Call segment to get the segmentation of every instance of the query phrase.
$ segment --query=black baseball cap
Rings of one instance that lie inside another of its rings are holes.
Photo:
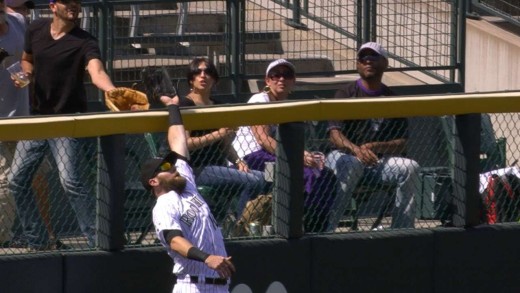
[[[158,172],[159,167],[164,163],[162,162],[169,162],[174,166],[178,156],[176,152],[169,152],[166,156],[162,157],[156,157],[146,160],[143,164],[141,168],[141,182],[143,186],[147,190],[151,190],[152,187],[150,186],[149,181],[150,179],[155,177]]]

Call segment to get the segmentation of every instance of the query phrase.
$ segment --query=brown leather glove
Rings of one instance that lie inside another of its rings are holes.
[[[150,106],[147,96],[142,92],[128,88],[124,87],[119,87],[112,90],[105,92],[105,102],[107,107],[112,111],[139,110],[148,110]]]

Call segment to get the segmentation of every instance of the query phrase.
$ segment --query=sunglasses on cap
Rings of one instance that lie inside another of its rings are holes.
[[[293,72],[291,71],[273,71],[268,75],[271,79],[276,81],[283,77],[283,78],[287,80],[291,80],[295,78],[295,76]]]
[[[165,172],[171,170],[171,169],[173,165],[171,162],[165,161],[160,164],[155,171],[154,174],[159,174],[157,173]]]

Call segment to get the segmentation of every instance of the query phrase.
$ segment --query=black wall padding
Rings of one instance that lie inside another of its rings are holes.
[[[232,258],[237,270],[235,275],[232,280],[231,289],[240,284],[245,284],[251,288],[254,293],[264,293],[270,284],[277,281],[282,283],[288,292],[311,293],[310,288],[311,281],[310,268],[310,250],[309,239],[291,240],[274,239],[270,240],[258,240],[232,241],[225,243],[228,253]]]
[[[64,255],[65,282],[64,287],[66,292],[83,293],[116,293],[171,292],[173,286],[172,271],[173,263],[170,258],[166,253],[165,249],[159,248],[137,249],[130,249],[119,252],[96,252],[70,253]]]
[[[390,233],[380,232],[356,233],[315,237],[311,242],[311,258],[313,262],[311,268],[313,281],[311,292],[317,292],[415,292],[427,293],[432,292],[433,276],[433,255],[434,247],[432,231],[424,230],[411,230]]]
[[[271,239],[257,240],[226,241],[227,251],[233,258],[237,271],[232,280],[231,290],[239,284],[248,285],[254,293],[265,293],[269,285],[276,281],[281,282],[289,293],[384,292],[417,293],[474,292],[520,292],[520,224],[498,224],[468,229],[458,228],[436,228],[429,230],[384,231],[313,236],[304,237],[298,240]],[[111,293],[172,292],[172,261],[161,246],[152,248],[129,249],[119,252],[90,252],[46,253],[14,256],[4,255],[0,257],[0,293]]]
[[[435,277],[434,292],[491,292],[495,293],[502,292],[520,292],[520,224],[502,224],[468,229],[435,229],[434,234],[436,244],[434,273]]]
[[[62,288],[63,281],[62,256],[56,253],[46,253],[38,255],[6,256],[0,257],[0,292],[7,293],[34,293],[63,293]]]

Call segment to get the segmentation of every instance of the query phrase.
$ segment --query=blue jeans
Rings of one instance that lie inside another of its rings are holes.
[[[53,139],[21,141],[18,142],[9,177],[9,188],[15,200],[20,221],[24,231],[24,235],[30,247],[38,248],[48,245],[49,237],[38,209],[31,185],[34,175],[48,150],[50,150],[58,169],[61,184],[76,214],[80,229],[87,238],[89,246],[93,247],[95,243],[95,223],[96,202],[95,197],[91,195],[86,185],[81,182],[79,170],[80,142],[75,138],[51,138]]]
[[[196,178],[197,187],[202,185],[212,187],[216,189],[224,196],[227,194],[232,194],[240,190],[240,194],[236,206],[236,216],[240,217],[245,207],[248,200],[253,199],[264,191],[266,187],[266,182],[264,178],[263,172],[255,170],[249,170],[249,172],[244,172],[234,168],[229,167],[212,165],[204,167],[200,173]],[[230,197],[222,199],[229,203]],[[221,211],[215,211],[220,213]]]
[[[379,160],[378,164],[372,167],[367,167],[354,156],[340,152],[336,150],[327,155],[325,165],[333,170],[337,177],[339,184],[335,201],[334,207],[329,218],[329,230],[334,230],[339,222],[348,204],[352,197],[352,194],[362,177],[366,182],[377,183],[397,184],[397,192],[392,217],[391,228],[413,228],[415,220],[415,211],[416,209],[414,200],[419,193],[421,187],[419,173],[419,167],[418,163],[410,159],[399,157],[384,157]]]

